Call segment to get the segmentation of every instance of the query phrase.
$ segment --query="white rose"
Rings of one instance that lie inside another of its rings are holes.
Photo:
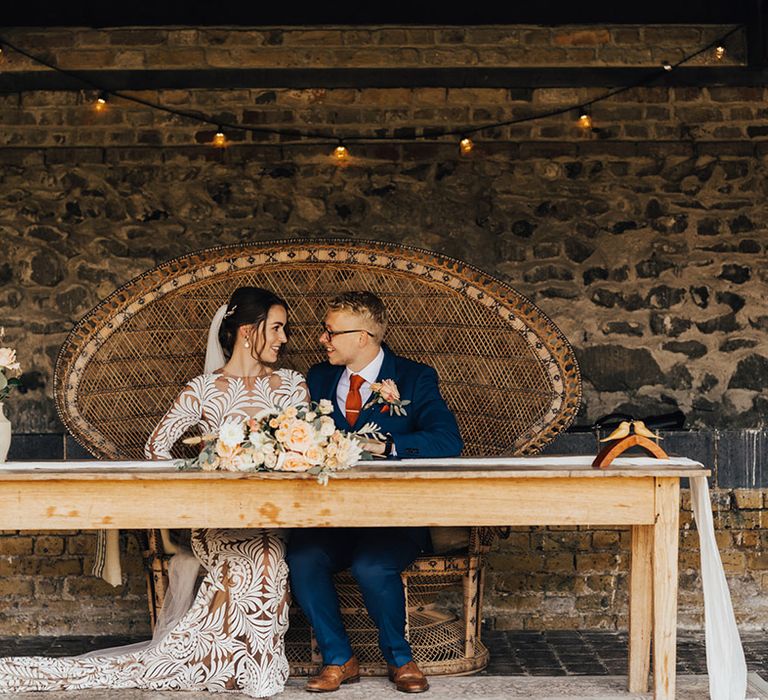
[[[336,427],[333,419],[327,416],[323,416],[320,420],[320,426],[319,431],[322,436],[327,437],[331,436],[336,431]]]
[[[320,399],[318,406],[318,412],[324,415],[330,415],[333,411],[333,406],[331,401],[327,399]]]
[[[243,452],[232,458],[230,471],[242,471],[240,472],[252,471],[257,466],[251,454],[247,452]]]
[[[268,436],[261,432],[251,432],[249,436],[249,441],[255,450],[261,450],[263,446],[269,442]]]
[[[11,370],[19,370],[19,364],[16,360],[16,351],[7,347],[2,347],[0,350],[0,368],[3,368]]]

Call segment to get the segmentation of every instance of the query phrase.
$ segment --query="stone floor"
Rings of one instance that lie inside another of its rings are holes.
[[[608,700],[652,698],[651,694],[630,694],[626,691],[627,655],[626,633],[594,631],[587,632],[569,631],[530,632],[520,631],[485,631],[484,639],[491,653],[491,664],[480,675],[458,678],[433,678],[429,699],[468,698],[499,699],[524,698],[531,700],[563,700],[570,698]],[[138,640],[125,638],[87,637],[60,637],[56,638],[0,638],[0,655],[35,655],[64,656]],[[679,633],[678,638],[678,700],[701,700],[709,696],[703,634]],[[741,634],[750,675],[748,699],[768,700],[768,685],[760,679],[768,677],[768,634],[758,632]],[[169,693],[130,691],[80,691],[75,695],[82,700],[201,700],[212,697],[204,693]],[[364,678],[360,684],[346,686],[334,696],[334,700],[376,700],[394,697],[391,685],[382,678]],[[302,678],[292,679],[279,700],[297,700],[308,697],[304,692]],[[72,700],[73,693],[47,693],[43,700]],[[230,694],[233,700],[246,697],[239,694]]]
[[[479,675],[490,676],[619,676],[627,674],[627,633],[604,631],[501,631],[485,630],[482,637],[490,652],[490,665]],[[0,656],[29,655],[64,656],[134,642],[141,639],[124,637],[72,637],[0,637]],[[703,634],[680,632],[678,636],[677,657],[677,672],[682,675],[706,674],[706,658]],[[761,632],[744,632],[742,638],[748,669],[768,680],[768,634]]]

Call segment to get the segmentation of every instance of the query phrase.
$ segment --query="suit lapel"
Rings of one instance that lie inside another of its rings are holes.
[[[378,383],[386,379],[391,379],[397,383],[395,356],[385,343],[381,345],[384,352],[384,358],[376,380]],[[380,425],[382,417],[389,414],[381,414],[382,404],[375,404],[361,411],[356,425],[362,426],[367,422],[374,422]],[[371,396],[365,406],[375,397]]]

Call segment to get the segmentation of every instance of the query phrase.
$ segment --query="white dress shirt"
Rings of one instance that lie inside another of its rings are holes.
[[[343,415],[346,410],[346,402],[350,386],[350,378],[353,373],[363,377],[364,381],[360,388],[360,392],[362,403],[360,408],[364,407],[372,395],[371,384],[377,380],[384,358],[384,353],[382,348],[376,356],[367,366],[356,372],[351,371],[348,366],[344,371],[337,386],[336,401]]]

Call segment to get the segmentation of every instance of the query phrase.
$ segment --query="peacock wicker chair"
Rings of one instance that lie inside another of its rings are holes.
[[[212,248],[166,262],[122,286],[83,318],[64,343],[56,366],[55,399],[63,422],[83,446],[100,459],[141,459],[146,439],[185,383],[202,371],[208,325],[215,310],[239,285],[263,286],[277,291],[290,304],[291,337],[288,364],[303,372],[323,358],[317,339],[327,300],[342,290],[369,289],[384,299],[391,319],[386,341],[395,352],[436,367],[445,399],[456,415],[465,444],[464,455],[534,455],[574,420],[581,399],[580,375],[572,349],[560,331],[535,305],[504,283],[463,262],[414,248],[380,242],[316,241],[285,241]],[[428,674],[460,674],[480,670],[489,658],[480,638],[484,556],[497,533],[493,528],[468,528],[460,550],[418,559],[403,575],[407,595],[408,631],[416,660]],[[341,574],[337,581],[346,625],[365,674],[382,674],[387,671],[376,641],[376,631],[350,575]],[[307,673],[319,668],[320,658],[309,627],[299,611],[294,611],[286,643],[293,673]],[[157,530],[147,533],[148,595],[153,622],[162,603],[165,587],[165,563]],[[448,588],[462,591],[463,604],[459,613],[446,612],[437,603]],[[467,523],[472,521],[472,505],[467,503]]]

